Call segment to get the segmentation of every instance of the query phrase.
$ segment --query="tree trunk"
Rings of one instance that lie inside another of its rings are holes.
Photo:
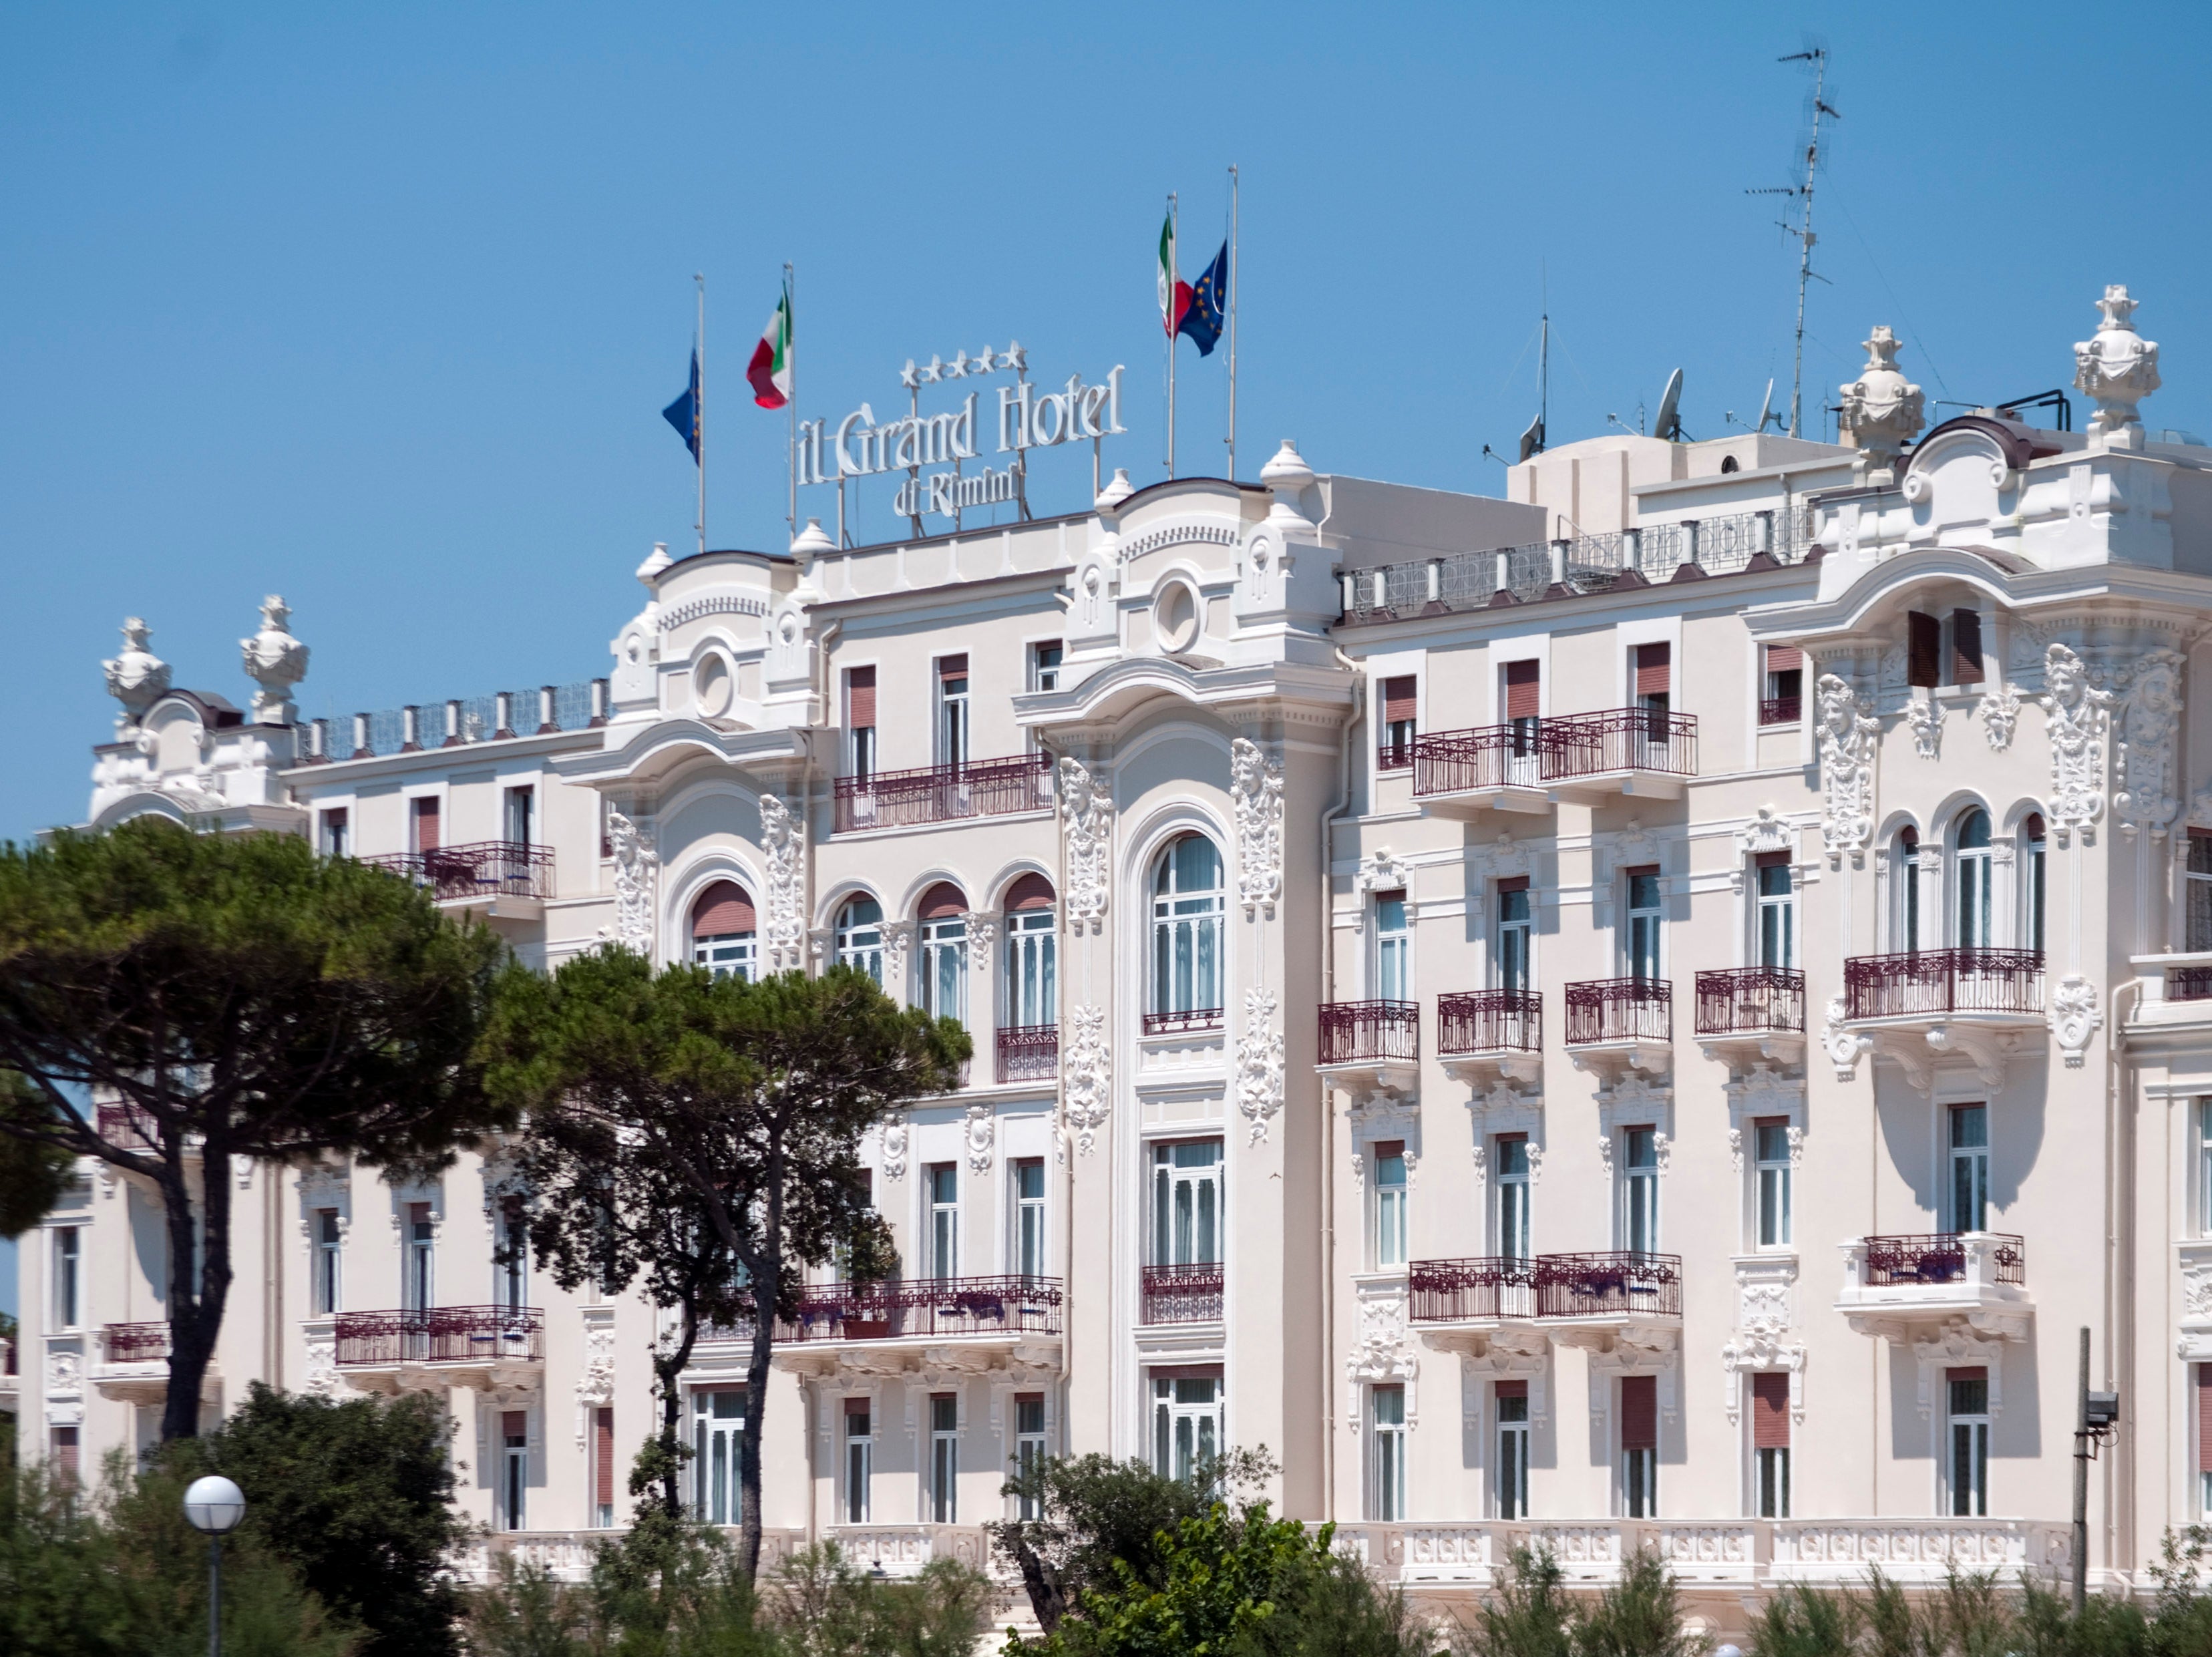
[[[753,1338],[747,1367],[745,1409],[741,1428],[741,1532],[739,1544],[739,1563],[748,1582],[756,1581],[762,1543],[760,1446],[770,1364],[775,1306],[773,1294],[764,1297],[757,1291]],[[754,1282],[775,1284],[781,1281],[780,1256],[776,1270]],[[811,1430],[811,1423],[801,1423],[801,1432]]]
[[[177,1126],[166,1132],[161,1186],[170,1257],[168,1264],[170,1351],[161,1435],[163,1442],[198,1436],[201,1395],[223,1319],[232,1275],[229,1246],[230,1192],[229,1157],[210,1144],[203,1144],[201,1235],[195,1239],[191,1191],[184,1164],[184,1131]]]
[[[680,1334],[675,1348],[655,1356],[655,1369],[661,1395],[663,1461],[661,1500],[664,1512],[671,1520],[681,1519],[683,1508],[681,1489],[682,1444],[682,1399],[679,1377],[687,1366],[697,1337],[696,1304],[688,1301],[680,1303]]]

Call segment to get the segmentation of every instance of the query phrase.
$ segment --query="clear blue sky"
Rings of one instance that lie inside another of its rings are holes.
[[[628,577],[653,542],[690,536],[693,471],[658,410],[682,387],[697,270],[709,278],[711,529],[716,544],[783,545],[783,425],[739,398],[738,375],[788,258],[799,266],[801,404],[812,413],[896,404],[901,361],[1020,337],[1044,379],[1127,363],[1127,435],[1108,449],[1140,483],[1161,475],[1160,360],[1152,268],[1164,193],[1182,191],[1187,277],[1218,241],[1229,161],[1243,167],[1242,454],[1248,476],[1286,434],[1322,469],[1495,492],[1504,477],[1481,446],[1508,446],[1534,411],[1535,317],[1549,290],[1555,441],[1594,433],[1686,368],[1685,424],[1699,437],[1787,392],[1795,255],[1749,186],[1790,182],[1810,82],[1776,57],[1824,37],[1843,118],[1821,187],[1807,375],[1828,401],[1869,325],[1891,322],[1929,398],[1998,399],[2064,384],[2103,282],[2130,282],[2169,385],[2146,409],[2153,424],[2212,428],[2202,93],[2212,12],[2142,5],[2116,31],[2075,7],[1413,7],[55,6],[0,5],[0,838],[82,816],[90,745],[110,728],[99,669],[125,612],[145,616],[179,682],[246,700],[235,650],[264,591],[282,591],[314,657],[301,701],[313,715],[592,676],[641,595]],[[1182,469],[1218,468],[1222,364],[1183,348]],[[1072,452],[1036,463],[1035,504],[1065,510],[1085,498],[1089,468]],[[866,522],[891,527],[879,487]]]

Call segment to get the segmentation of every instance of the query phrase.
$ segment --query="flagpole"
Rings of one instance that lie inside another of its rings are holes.
[[[1169,396],[1167,476],[1171,480],[1176,476],[1176,325],[1175,304],[1179,270],[1171,268],[1169,273],[1169,305],[1167,347],[1169,358]],[[1170,226],[1170,244],[1179,264],[1179,206],[1177,192],[1170,192],[1169,202]]]
[[[1230,481],[1234,482],[1237,418],[1237,331],[1238,197],[1239,174],[1236,163],[1228,167],[1231,187],[1229,288],[1229,319],[1230,346],[1228,372],[1228,470]]]
[[[783,267],[785,278],[787,365],[792,386],[787,400],[789,427],[787,457],[789,476],[787,525],[792,538],[796,538],[796,503],[798,438],[795,344],[795,277],[793,264],[787,261]]]
[[[703,415],[706,381],[704,331],[704,273],[694,273],[697,287],[697,346],[699,356],[699,390],[696,408],[694,412],[698,452],[696,458],[697,482],[697,531],[699,551],[703,555],[706,549],[706,489],[704,460],[705,451]]]

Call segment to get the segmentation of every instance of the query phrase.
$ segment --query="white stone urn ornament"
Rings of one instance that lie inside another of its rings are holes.
[[[2088,432],[2110,449],[2138,449],[2145,440],[2136,404],[2160,386],[2157,343],[2142,338],[2130,320],[2139,303],[2131,299],[2124,284],[2112,284],[2096,305],[2104,318],[2092,340],[2075,343],[2076,387],[2095,400],[2097,407],[2088,423]]]
[[[309,649],[287,630],[290,610],[280,596],[271,594],[264,598],[260,606],[261,627],[253,637],[240,641],[245,671],[259,685],[252,701],[253,723],[264,725],[289,725],[295,722],[297,711],[290,698],[291,689],[306,676]]]
[[[144,648],[151,633],[145,621],[137,616],[129,616],[121,626],[125,646],[117,658],[102,661],[107,693],[121,703],[125,711],[118,723],[118,735],[135,728],[153,704],[171,688],[170,666]]]

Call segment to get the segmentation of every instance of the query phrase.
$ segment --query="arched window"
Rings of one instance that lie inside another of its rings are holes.
[[[836,927],[838,964],[854,968],[869,974],[880,986],[884,977],[881,906],[872,898],[862,896],[849,900],[840,910]]]
[[[1225,901],[1222,860],[1212,841],[1194,832],[1179,836],[1158,854],[1152,871],[1152,976],[1151,1012],[1155,1019],[1218,1022],[1224,1002],[1221,953]]]
[[[1035,1028],[1056,1025],[1056,915],[1053,884],[1042,874],[1028,873],[1017,879],[1006,891],[1006,954],[1007,1023],[1014,1028]]]
[[[958,887],[941,881],[925,892],[920,908],[921,934],[921,1005],[931,1016],[951,1018],[966,1024],[966,898]]]
[[[1893,943],[1896,953],[1915,953],[1920,947],[1919,908],[1919,837],[1916,828],[1909,824],[1899,829],[1893,842],[1893,865],[1897,889],[1894,900]]]
[[[732,976],[750,982],[757,975],[757,925],[754,904],[743,889],[731,881],[717,881],[702,892],[692,907],[690,923],[691,959],[717,977]]]
[[[1954,857],[1956,902],[1955,945],[1963,948],[1988,948],[1993,944],[1992,920],[1990,822],[1987,812],[1978,807],[1968,810],[1959,820],[1955,834]]]
[[[2045,949],[2046,831],[2044,817],[2039,813],[2029,814],[2022,828],[2023,920],[2022,937],[2025,946],[2039,953]]]

